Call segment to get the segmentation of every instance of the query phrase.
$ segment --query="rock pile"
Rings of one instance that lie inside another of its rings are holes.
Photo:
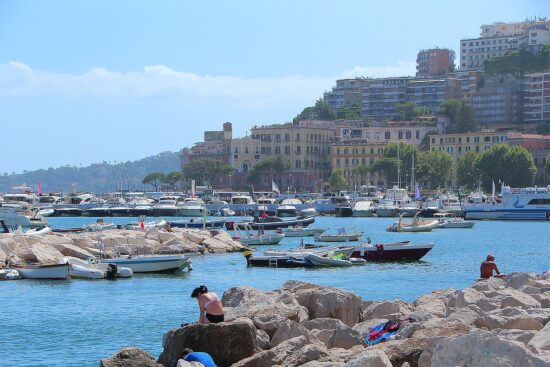
[[[157,362],[166,367],[173,367],[187,365],[177,359],[185,347],[210,353],[219,366],[251,367],[262,366],[308,366],[425,367],[484,366],[535,367],[550,366],[550,274],[514,273],[503,279],[493,278],[476,282],[472,287],[461,290],[434,291],[410,303],[398,300],[377,302],[362,301],[357,295],[334,288],[294,281],[287,282],[281,288],[268,292],[239,287],[228,289],[222,298],[228,322],[214,325],[191,325],[169,331],[164,338],[164,350]],[[370,328],[382,322],[409,317],[416,321],[401,327],[393,339],[371,346],[364,344]]]
[[[116,253],[124,255],[131,254],[198,254],[243,251],[245,246],[236,241],[226,232],[222,230],[175,229],[170,233],[154,228],[146,231],[122,230],[115,229],[98,232],[66,233],[49,233],[43,236],[39,236],[15,234],[0,234],[0,267],[8,257],[14,262],[50,264],[57,263],[64,256],[70,256],[85,259],[99,254],[98,241],[104,242],[105,248],[104,252],[107,257],[113,257]]]

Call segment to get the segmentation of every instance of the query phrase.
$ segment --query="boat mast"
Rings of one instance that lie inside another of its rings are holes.
[[[400,151],[399,147],[400,143],[398,143],[397,150],[397,162],[398,180],[398,188],[400,188]]]
[[[415,173],[414,156],[414,150],[412,151],[411,168],[411,190],[415,190]]]

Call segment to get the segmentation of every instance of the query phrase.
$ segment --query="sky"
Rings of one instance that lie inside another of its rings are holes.
[[[337,79],[360,76],[371,77],[414,75],[416,55],[420,49],[435,47],[458,49],[460,38],[478,36],[480,25],[500,21],[520,21],[527,17],[550,16],[550,2],[545,0],[461,1],[453,4],[436,0],[341,1],[309,0],[248,1],[36,0],[0,0],[0,174],[68,165],[87,165],[94,162],[135,160],[169,150],[176,151],[202,140],[204,130],[220,130],[225,121],[233,122],[234,136],[244,136],[252,126],[289,121],[333,86]]]

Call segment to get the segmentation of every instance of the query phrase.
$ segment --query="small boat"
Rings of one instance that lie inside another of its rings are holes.
[[[169,221],[170,227],[185,228],[206,228],[210,229],[217,228],[224,228],[225,219],[211,220],[207,220],[205,221],[201,218],[197,219],[183,220],[173,221]]]
[[[296,205],[300,205],[303,203],[298,199],[294,199],[288,198],[290,199],[285,199],[280,203],[282,204],[278,206],[276,210],[276,215],[279,217],[295,217],[298,215],[298,211],[296,207]]]
[[[57,207],[54,209],[54,213],[53,215],[57,217],[72,217],[81,216],[83,212],[83,210],[77,207]]]
[[[53,231],[52,230],[51,228],[46,226],[45,227],[41,227],[29,229],[27,231],[23,231],[23,228],[19,225],[16,230],[12,232],[16,234],[21,234],[27,236],[43,236]]]
[[[130,268],[135,273],[174,273],[182,270],[185,268],[192,271],[192,260],[188,257],[184,255],[130,255],[126,256],[119,256],[115,258],[104,258],[100,256],[100,262],[106,264],[113,264],[117,266]],[[100,241],[97,246],[102,254],[105,246],[101,241]]]
[[[57,228],[52,229],[52,232],[57,233],[77,233],[84,232],[84,229],[80,227],[73,227],[75,228],[71,228],[55,229]]]
[[[205,206],[204,200],[193,198],[185,198],[182,204],[177,207],[177,215],[185,217],[203,217],[205,210],[208,216],[208,210]]]
[[[352,217],[353,215],[353,209],[351,205],[351,202],[347,201],[349,202],[344,202],[337,204],[336,209],[336,216],[341,217]]]
[[[43,217],[48,217],[53,215],[55,211],[51,208],[46,208],[44,209],[38,210],[37,214]]]
[[[347,267],[352,266],[352,262],[348,260],[342,255],[334,255],[329,252],[328,256],[323,256],[313,253],[309,253],[304,255],[304,260],[311,262],[313,266],[332,267]]]
[[[412,219],[410,223],[403,223],[402,219],[403,215],[400,216],[399,221],[394,223],[387,227],[386,231],[391,232],[428,232],[435,228],[439,227],[439,222],[437,219],[431,220],[420,220],[417,213]]]
[[[15,280],[20,279],[20,275],[18,271],[17,270],[8,268],[9,269],[1,269],[0,272],[0,280]]]
[[[315,222],[315,217],[298,217],[294,219],[288,220],[283,220],[279,218],[275,217],[266,217],[256,216],[252,222],[246,222],[250,227],[252,229],[257,229],[261,227],[265,230],[274,230],[280,228],[294,227],[299,226],[306,227],[311,223]],[[227,230],[232,230],[236,224],[241,224],[231,221],[226,221],[225,225]]]
[[[355,229],[340,228],[336,234],[332,234],[325,232],[321,234],[315,236],[315,241],[326,242],[338,242],[359,241],[362,236],[362,232]]]
[[[322,246],[313,246],[311,247],[307,245],[302,245],[296,249],[285,250],[271,249],[264,251],[263,256],[292,256],[298,258],[302,258],[305,254],[314,253],[320,256],[328,256],[329,252],[333,256],[342,256],[347,259],[351,257],[354,247],[346,247]]]
[[[99,206],[97,207],[93,207],[86,209],[83,213],[84,216],[95,217],[103,217],[110,216],[111,214],[111,208],[107,206]]]
[[[92,268],[92,267],[82,265],[74,263],[69,263],[70,268],[69,269],[69,274],[71,278],[82,279],[101,279],[105,278],[105,273],[101,270]]]
[[[65,264],[38,265],[18,265],[12,264],[10,268],[17,270],[22,278],[27,279],[67,279],[69,276],[69,264],[63,263]]]
[[[265,233],[261,227],[256,234],[251,233],[252,229],[246,224],[242,224],[235,227],[235,234],[234,239],[245,245],[273,245],[277,244],[282,241],[285,236],[284,234],[276,233]],[[244,235],[238,232],[241,228],[245,231]]]
[[[296,268],[311,267],[311,262],[305,261],[303,257],[296,257],[283,255],[281,256],[252,256],[251,252],[247,251],[244,253],[247,263],[247,267],[258,267],[281,268]]]
[[[70,266],[69,273],[71,278],[88,279],[101,279],[105,278],[109,279],[118,278],[125,278],[132,277],[133,273],[131,269],[126,267],[123,267],[108,263],[104,263],[93,261],[88,261],[68,256],[63,258],[63,262],[68,263]]]
[[[115,224],[113,223],[106,223],[101,219],[97,219],[96,223],[85,225],[84,224],[83,229],[89,232],[94,232],[112,229],[116,228]]]
[[[379,217],[397,217],[399,214],[399,209],[397,205],[395,205],[394,200],[390,199],[383,199],[379,204],[376,209],[376,216]]]
[[[166,226],[167,222],[166,220],[158,220],[154,221],[143,223],[143,229],[141,223],[137,222],[126,224],[125,227],[126,229],[133,230],[147,229],[154,228],[163,228]]]
[[[451,213],[435,213],[434,216],[439,222],[438,228],[472,228],[475,224],[474,222],[466,221],[460,217],[456,217]]]
[[[230,216],[235,216],[235,211],[231,210],[232,209],[225,207],[227,208],[222,208],[211,215],[216,216],[223,216],[221,217]]]
[[[319,214],[316,209],[312,206],[312,207],[301,209],[299,212],[301,216],[316,216]]]
[[[364,258],[367,262],[372,261],[410,261],[419,260],[429,252],[434,246],[434,244],[422,244],[418,245],[412,244],[408,241],[402,241],[404,242],[373,244],[367,243],[354,247],[352,252],[351,257],[356,258]]]
[[[289,227],[287,228],[281,228],[277,230],[278,232],[282,233],[287,237],[303,237],[314,236],[318,234],[320,234],[326,231],[326,229],[322,228],[313,228],[293,227]]]

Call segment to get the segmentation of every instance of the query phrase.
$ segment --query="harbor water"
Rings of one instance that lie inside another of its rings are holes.
[[[342,226],[358,228],[375,243],[409,240],[414,243],[434,242],[436,246],[420,261],[401,263],[369,263],[362,267],[315,269],[293,269],[247,268],[242,253],[194,256],[194,271],[173,275],[135,275],[132,279],[104,280],[33,281],[27,280],[0,282],[0,298],[2,309],[0,316],[0,352],[3,366],[97,366],[100,358],[106,357],[126,346],[135,346],[145,350],[157,357],[161,351],[163,333],[183,323],[197,321],[199,312],[196,301],[190,297],[191,291],[202,283],[221,296],[227,288],[235,286],[249,286],[265,290],[277,288],[290,279],[299,280],[341,288],[356,293],[367,300],[393,299],[398,298],[408,301],[436,289],[468,287],[479,275],[479,266],[489,252],[494,254],[501,272],[528,271],[541,273],[550,269],[550,222],[536,222],[478,221],[473,229],[437,229],[430,233],[389,233],[384,230],[396,218],[349,218],[317,217],[312,227],[321,227],[335,230]],[[49,222],[53,228],[78,227],[95,221],[95,218],[50,218]],[[277,248],[292,248],[299,244],[301,238],[285,238]],[[106,218],[106,222],[129,223],[136,218]],[[306,243],[312,243],[314,238],[306,238]]]

